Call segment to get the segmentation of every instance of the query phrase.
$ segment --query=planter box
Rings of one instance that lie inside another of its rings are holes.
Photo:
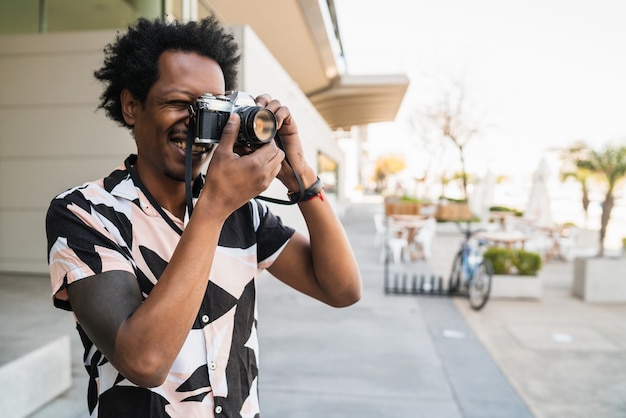
[[[385,215],[389,216],[392,215],[418,215],[424,205],[423,203],[414,202],[408,201],[404,201],[398,198],[394,197],[385,198],[384,206],[385,204]]]
[[[573,294],[587,302],[626,302],[626,259],[622,258],[578,257],[574,261],[574,271]]]
[[[493,275],[491,292],[490,297],[494,299],[541,299],[543,291],[543,279],[540,275],[536,276],[504,275]]]
[[[436,209],[435,218],[439,221],[466,221],[472,219],[472,214],[469,205],[465,203],[449,203],[445,204],[439,204]]]

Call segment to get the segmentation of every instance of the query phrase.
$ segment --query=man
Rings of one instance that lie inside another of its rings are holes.
[[[85,350],[85,365],[90,376],[88,403],[91,417],[258,417],[256,311],[255,279],[263,268],[288,285],[331,306],[344,307],[360,299],[361,280],[352,251],[338,219],[319,188],[315,172],[304,159],[296,124],[288,108],[264,94],[255,100],[274,113],[285,153],[272,141],[255,149],[235,147],[240,120],[236,112],[230,116],[217,146],[192,146],[194,204],[192,217],[186,216],[185,155],[190,106],[204,93],[218,95],[234,88],[238,50],[233,38],[213,18],[186,24],[141,20],[105,49],[105,63],[94,75],[106,85],[100,105],[111,119],[132,130],[138,152],[105,178],[69,190],[53,199],[47,217],[49,260],[55,306],[73,311]],[[292,193],[300,190],[293,171],[299,174],[308,197],[297,204],[308,225],[309,239],[282,224],[257,197],[277,176]],[[205,175],[200,172],[212,153]]]

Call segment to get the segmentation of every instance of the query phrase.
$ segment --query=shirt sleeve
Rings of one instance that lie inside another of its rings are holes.
[[[48,245],[48,259],[54,305],[62,309],[71,310],[66,290],[67,286],[75,281],[107,271],[116,270],[122,270],[134,273],[133,265],[122,249],[105,227],[100,216],[78,190],[52,200],[46,216],[46,229]]]
[[[282,251],[295,232],[294,228],[284,225],[281,219],[270,211],[266,204],[258,200],[252,202],[258,215],[258,225],[256,229],[257,241],[257,256],[259,267],[264,269],[269,267],[275,260]]]

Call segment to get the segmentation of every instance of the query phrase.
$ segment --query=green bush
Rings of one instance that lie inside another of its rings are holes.
[[[523,212],[517,209],[503,206],[491,206],[488,211],[497,212],[504,212],[511,213],[515,216],[519,217],[523,216]]]
[[[513,259],[511,254],[511,250],[506,248],[492,247],[486,250],[483,255],[485,259],[487,259],[491,262],[493,269],[494,274],[510,274],[513,268]]]
[[[495,247],[491,247],[483,254],[484,258],[489,260],[493,267],[494,274],[517,274],[527,276],[536,276],[542,266],[542,262],[540,254],[523,250]]]
[[[463,198],[452,198],[444,196],[440,196],[439,200],[444,200],[449,202],[450,203],[458,203],[460,204],[467,203],[467,199]]]
[[[515,266],[519,275],[530,276],[535,276],[542,267],[542,260],[540,255],[536,253],[522,250],[518,250],[513,252],[513,263]]]
[[[414,197],[404,195],[400,197],[400,201],[404,202],[415,203],[430,203],[430,201]]]

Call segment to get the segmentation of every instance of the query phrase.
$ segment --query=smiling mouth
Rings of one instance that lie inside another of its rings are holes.
[[[192,144],[192,154],[199,154],[208,153],[213,148],[211,144]],[[174,139],[170,141],[178,148],[186,152],[186,140],[180,140]]]

